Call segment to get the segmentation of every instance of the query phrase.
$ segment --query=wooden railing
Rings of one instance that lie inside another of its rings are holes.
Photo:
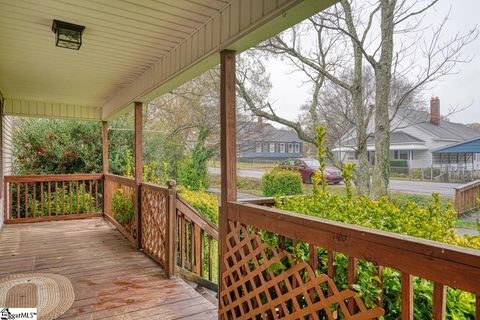
[[[15,223],[45,221],[75,219],[97,217],[102,215],[102,174],[61,174],[59,175],[6,176],[4,178],[4,214],[6,223]]]
[[[226,221],[228,225],[227,233],[220,243],[226,253],[222,258],[221,290],[219,295],[221,316],[225,319],[240,319],[261,317],[270,318],[280,317],[291,318],[317,318],[321,315],[329,319],[335,318],[328,306],[336,304],[347,320],[355,313],[355,319],[371,319],[383,314],[381,297],[377,303],[378,307],[368,309],[352,290],[338,290],[332,279],[337,271],[334,263],[336,255],[341,254],[348,256],[348,287],[357,282],[359,260],[371,262],[378,269],[379,288],[383,288],[381,271],[386,267],[401,271],[401,297],[402,319],[413,319],[413,277],[419,277],[434,282],[432,319],[445,319],[446,286],[476,294],[477,300],[477,319],[480,319],[480,251],[473,250],[337,222],[295,214],[275,209],[238,202],[228,202]],[[298,260],[284,248],[287,242],[291,245],[300,242],[305,242],[309,255],[306,261]],[[275,244],[265,243],[261,235],[265,235],[265,231],[275,236],[269,239],[277,239]],[[320,254],[325,255],[325,250],[327,257],[325,265],[321,266]],[[317,274],[319,267],[326,271],[326,275]],[[287,265],[285,269],[278,264]]]
[[[137,227],[135,221],[135,216],[138,213],[133,209],[135,208],[134,203],[136,188],[136,184],[134,179],[111,174],[104,174],[104,200],[103,205],[104,213],[104,217],[118,229],[132,244],[136,244],[137,234]],[[117,205],[123,207],[122,211],[124,215],[130,210],[130,219],[128,223],[120,223],[120,218],[115,216],[115,206]]]
[[[201,215],[198,211],[188,204],[185,200],[178,196],[176,202],[176,206],[177,218],[176,222],[177,230],[177,264],[181,269],[189,271],[192,274],[184,273],[187,278],[213,290],[218,290],[216,285],[218,266],[218,253],[217,249],[218,233],[216,226]]]
[[[480,180],[476,180],[469,183],[460,186],[455,188],[455,198],[454,205],[456,210],[459,215],[462,214],[479,209],[477,200],[480,196]]]

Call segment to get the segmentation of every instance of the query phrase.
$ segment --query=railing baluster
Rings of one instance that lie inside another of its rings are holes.
[[[202,266],[203,260],[202,255],[202,251],[201,249],[203,245],[202,237],[203,235],[200,227],[192,222],[194,230],[194,244],[193,248],[195,249],[194,255],[195,255],[194,265],[194,269],[196,274],[202,276]]]
[[[47,189],[48,205],[48,215],[50,218],[51,214],[51,182],[47,182]]]
[[[207,238],[208,236],[208,278],[211,282],[212,280],[212,259],[212,236],[211,238],[208,234]],[[478,302],[478,297],[477,300]]]
[[[70,214],[73,214],[73,203],[72,205],[73,199],[73,194],[72,185],[72,181],[69,181],[69,211]]]
[[[62,181],[62,186],[61,197],[62,211],[62,215],[65,215],[65,190],[66,192],[65,187],[65,181]]]
[[[327,275],[332,279],[334,279],[335,275],[335,268],[334,264],[335,258],[335,252],[332,250],[328,250],[327,255]],[[329,287],[328,291],[328,295],[332,295],[333,293],[331,289]]]
[[[357,277],[358,259],[354,257],[348,257],[348,286],[350,287],[357,282]],[[356,310],[356,305],[354,300],[353,298],[348,300],[348,307],[350,314],[354,314]]]
[[[92,209],[93,205],[93,199],[92,184],[92,180],[90,180],[88,181],[89,189],[89,201],[88,209],[87,213],[94,213]]]
[[[480,318],[480,295],[476,295],[476,317],[475,319],[479,320]]]
[[[195,269],[194,262],[195,264],[195,242],[194,225],[193,221],[190,221],[190,263],[190,268],[193,273]]]
[[[185,239],[184,232],[185,232],[184,228],[185,224],[184,222],[184,218],[181,214],[179,217],[179,237],[180,245],[179,243],[180,253],[180,257],[181,267],[184,268],[185,266],[185,258],[184,254],[185,248],[184,249],[185,244],[184,237]]]
[[[58,216],[58,183],[56,180],[54,186],[55,202],[55,216]]]
[[[85,206],[86,200],[86,189],[85,180],[82,181],[83,191],[83,197],[82,195],[83,201],[83,209],[81,213],[86,213],[86,204]]]
[[[98,180],[95,180],[95,213],[98,213]]]
[[[25,218],[28,218],[28,183],[25,183],[24,186],[25,191],[24,193],[25,209]]]
[[[11,183],[9,183],[9,198],[8,209],[8,213],[9,217],[7,218],[11,219],[13,214],[13,200],[12,196],[13,190],[13,184]]]
[[[309,244],[310,258],[310,259],[309,263],[313,270],[316,270],[318,267],[318,255],[317,248],[315,245]]]
[[[76,214],[80,213],[79,212],[79,185],[78,180],[75,181],[76,187]]]
[[[44,204],[43,187],[44,183],[42,182],[40,182],[40,194],[41,210],[41,215],[43,218],[44,214]]]
[[[21,218],[20,203],[21,185],[20,183],[16,183],[17,189],[17,204],[16,202],[17,208],[17,217],[18,219]]]
[[[381,290],[381,292],[378,298],[377,299],[377,305],[382,308],[383,308],[383,270],[384,270],[383,266],[377,265],[376,267],[377,271],[377,275],[379,279],[379,283],[378,285]]]
[[[36,214],[36,182],[33,182],[33,195],[32,200],[33,198],[32,209],[32,217],[35,218]]]
[[[433,320],[443,320],[445,319],[446,309],[446,286],[440,283],[436,282],[434,283],[433,302]]]
[[[402,296],[401,303],[402,307],[401,312],[402,320],[409,320],[413,319],[413,312],[414,308],[413,301],[413,279],[412,275],[408,274],[409,273],[402,272],[401,278],[402,290]]]

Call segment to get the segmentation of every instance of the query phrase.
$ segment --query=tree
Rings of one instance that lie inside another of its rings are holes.
[[[14,161],[14,173],[19,175],[44,174],[96,173],[102,171],[102,151],[101,126],[99,122],[21,118],[17,118],[13,137]]]
[[[340,88],[340,92],[349,94],[355,129],[355,135],[359,160],[358,174],[366,173],[366,125],[373,112],[375,123],[375,160],[373,194],[377,197],[387,193],[389,180],[390,132],[390,123],[400,108],[404,107],[413,95],[442,78],[457,71],[455,67],[459,63],[469,62],[472,58],[463,56],[463,49],[478,36],[476,27],[445,41],[442,36],[448,15],[438,25],[427,29],[421,26],[421,20],[434,6],[438,0],[378,0],[371,2],[343,0],[329,9],[260,45],[257,49],[287,59],[296,71],[303,72],[310,81],[312,88],[312,98],[309,102],[310,108],[306,107],[314,122],[322,122],[319,118],[315,118],[315,109],[321,100],[322,87],[333,86]],[[248,103],[249,97],[244,97],[252,112],[295,129],[303,140],[310,142],[312,137],[299,122],[291,121],[278,117],[269,103],[262,102]],[[370,69],[373,75],[373,94],[368,96],[365,92],[368,87],[365,82],[363,74],[365,69]],[[242,90],[242,78],[239,78],[240,87],[239,91],[242,96],[251,95],[247,90]],[[404,84],[401,93],[391,88],[397,84]],[[362,192],[368,189],[368,185],[361,185],[358,190]],[[356,183],[367,183],[368,177],[363,178]],[[314,39],[315,46],[307,44]],[[368,109],[371,103],[374,109]]]

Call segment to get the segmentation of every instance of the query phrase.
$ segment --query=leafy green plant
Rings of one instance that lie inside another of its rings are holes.
[[[196,209],[206,218],[216,225],[218,225],[218,199],[214,194],[203,191],[194,191],[187,188],[183,186],[179,186],[180,196],[188,203]]]
[[[134,207],[132,196],[125,193],[123,189],[118,189],[113,193],[112,200],[112,210],[114,218],[121,224],[126,225],[131,222],[134,217],[135,212]]]
[[[276,168],[271,171],[264,174],[262,178],[263,192],[264,196],[278,196],[297,195],[303,193],[303,186],[302,179],[299,173],[294,171]]]
[[[211,132],[209,129],[201,129],[198,135],[198,140],[192,152],[192,157],[184,161],[181,166],[179,176],[179,182],[190,189],[196,191],[205,189],[208,185],[208,162],[217,151],[217,147],[206,147],[206,139],[210,136]]]
[[[423,198],[418,200],[414,196],[392,197],[384,197],[374,200],[366,196],[354,197],[351,188],[351,182],[354,166],[345,166],[342,171],[345,179],[347,191],[345,195],[334,194],[325,189],[319,190],[315,188],[311,194],[302,195],[281,199],[277,197],[275,207],[282,209],[316,217],[338,221],[412,236],[435,241],[477,249],[480,249],[480,236],[475,237],[471,236],[460,237],[455,231],[456,213],[451,203],[446,203],[441,201],[439,194],[434,193],[428,201]],[[384,319],[398,319],[401,314],[401,275],[399,271],[385,267],[383,274],[383,300],[386,313]],[[367,306],[373,306],[380,296],[379,280],[375,266],[369,262],[360,260],[358,264],[358,282],[352,287],[364,301]],[[473,294],[451,289],[447,290],[447,319],[475,319],[475,298]],[[425,279],[415,278],[414,283],[414,313],[416,319],[432,319],[432,306],[433,284]],[[343,289],[347,287],[348,258],[342,254],[336,254],[335,259],[336,272],[334,280],[338,287]],[[310,253],[306,246],[297,244],[293,246],[286,246],[296,260],[308,261]],[[319,272],[326,273],[327,257],[326,250],[321,249],[317,252],[321,267]],[[263,232],[263,239],[267,238],[266,242],[278,246],[272,235],[267,232]],[[289,267],[290,262],[282,267]],[[320,152],[318,157],[324,156]],[[283,268],[277,266],[278,271]]]

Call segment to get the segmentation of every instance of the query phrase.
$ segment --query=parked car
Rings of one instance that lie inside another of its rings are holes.
[[[317,159],[309,158],[299,158],[295,159],[289,159],[284,161],[280,163],[280,167],[284,169],[293,170],[297,171],[301,174],[303,182],[306,183],[312,184],[313,182],[314,173],[319,169],[320,165]],[[337,184],[344,180],[341,174],[341,171],[336,168],[331,166],[327,166],[324,173],[329,184]]]

